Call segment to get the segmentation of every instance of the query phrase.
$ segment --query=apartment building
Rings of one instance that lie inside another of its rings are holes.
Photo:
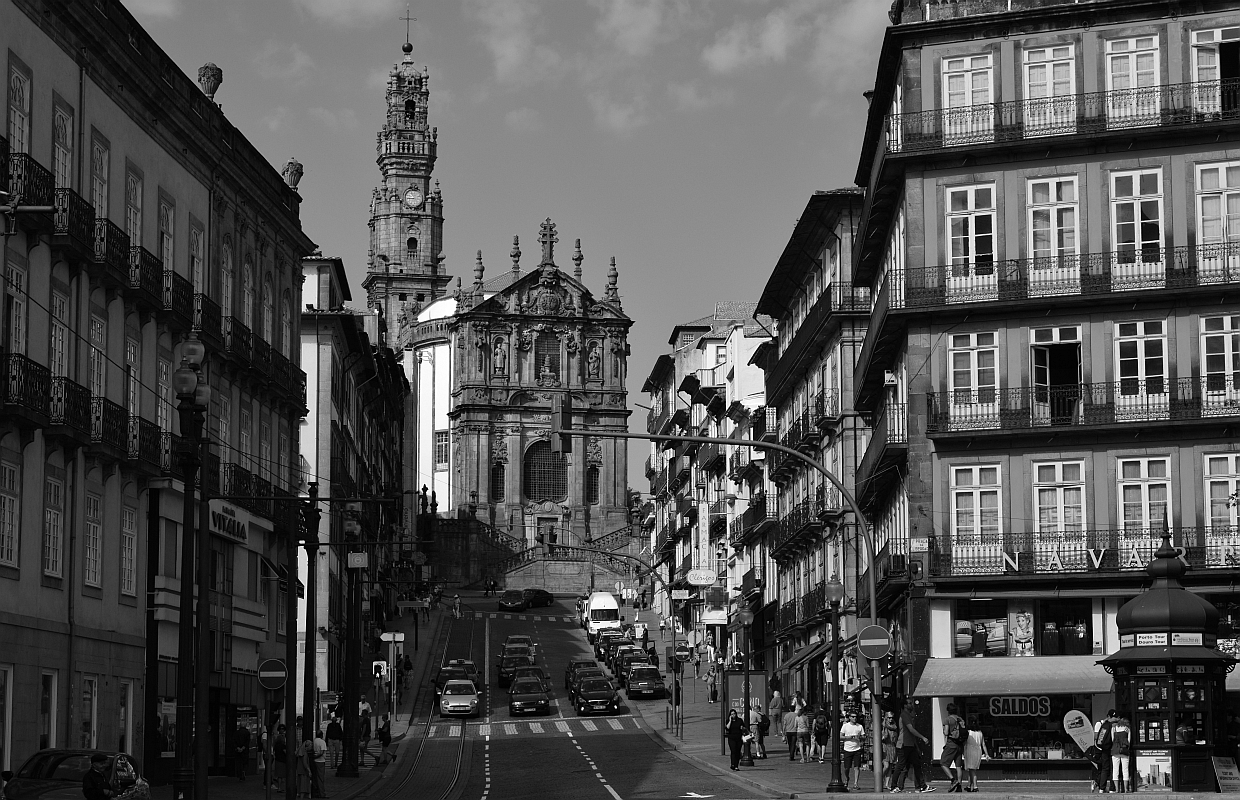
[[[815,192],[809,199],[763,290],[756,310],[773,318],[777,334],[756,355],[765,372],[765,408],[758,409],[751,434],[754,439],[789,446],[817,460],[855,492],[853,476],[868,437],[864,424],[852,411],[852,370],[865,337],[869,308],[869,289],[852,281],[852,248],[854,229],[862,207],[862,191],[852,188]],[[859,595],[859,565],[866,552],[859,542],[855,519],[839,489],[805,463],[783,452],[764,455],[764,477],[774,491],[763,495],[763,513],[753,514],[742,536],[763,542],[777,570],[769,582],[771,598],[778,600],[778,613],[768,612],[776,658],[772,666],[786,692],[801,691],[810,703],[829,701],[831,610],[824,593],[827,582],[836,577],[847,591],[840,624],[846,690],[859,686],[858,666],[847,641],[857,632],[855,622],[861,605],[870,599]]]
[[[181,73],[118,1],[55,5],[7,0],[0,4],[0,46],[6,50],[5,124],[0,153],[0,198],[19,207],[4,216],[0,374],[0,641],[0,768],[11,769],[43,747],[95,747],[139,753],[149,776],[159,781],[170,769],[175,730],[179,557],[184,535],[179,424],[172,382],[184,338],[193,334],[207,346],[203,368],[211,392],[203,482],[210,499],[201,527],[211,533],[210,631],[210,712],[227,729],[256,722],[271,700],[257,685],[257,663],[284,650],[280,580],[292,505],[245,499],[289,492],[305,383],[291,344],[300,305],[299,258],[312,248],[298,221],[300,164],[287,165],[283,176],[263,159],[212,102],[220,70],[207,64],[198,85]],[[229,768],[233,754],[213,741],[212,767]]]
[[[1191,568],[1185,584],[1235,618],[1237,508],[1230,500],[1240,478],[1240,449],[1236,445],[1240,280],[1234,197],[1239,186],[1240,9],[1213,1],[1189,7],[1123,0],[1078,3],[972,0],[945,4],[899,0],[884,38],[856,182],[868,188],[855,239],[852,280],[871,289],[872,312],[855,375],[853,401],[875,426],[857,472],[858,497],[872,517],[879,542],[880,605],[897,633],[894,688],[917,698],[924,724],[937,734],[946,702],[957,702],[988,738],[996,773],[1066,777],[1089,769],[1056,721],[1075,708],[1096,719],[1111,701],[1111,679],[1094,662],[1124,646],[1114,626],[1117,608],[1144,587],[1145,571],[1166,525]],[[1012,696],[1045,698],[1033,705],[1003,702]]]

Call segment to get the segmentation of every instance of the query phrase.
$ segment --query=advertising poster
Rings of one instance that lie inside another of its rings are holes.
[[[1135,777],[1138,790],[1171,791],[1171,756],[1169,750],[1147,750],[1138,752],[1135,758]]]
[[[159,727],[157,733],[159,738],[160,752],[161,757],[169,758],[175,757],[176,735],[176,701],[162,701],[159,706]]]
[[[1072,739],[1082,753],[1086,753],[1094,743],[1094,734],[1092,725],[1088,717],[1082,712],[1078,710],[1073,710],[1066,713],[1063,719],[1064,730]]]

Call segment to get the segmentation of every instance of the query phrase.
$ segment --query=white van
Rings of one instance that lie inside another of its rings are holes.
[[[621,624],[620,610],[617,602],[611,594],[606,592],[596,592],[591,594],[585,605],[585,622],[588,641],[593,644],[600,630],[611,628],[619,629]]]

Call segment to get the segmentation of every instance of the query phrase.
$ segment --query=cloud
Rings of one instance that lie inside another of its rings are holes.
[[[649,122],[646,114],[644,97],[638,95],[629,103],[616,101],[601,92],[591,92],[587,98],[594,113],[596,123],[604,130],[625,137]]]
[[[519,86],[530,85],[557,76],[564,62],[555,50],[537,42],[539,5],[531,0],[470,0],[466,8],[482,26],[481,37],[492,56],[497,81],[502,84]]]
[[[308,13],[317,20],[340,27],[361,27],[383,21],[396,22],[406,5],[400,0],[293,0],[294,4]]]
[[[625,54],[636,57],[648,55],[657,44],[674,39],[678,32],[677,18],[686,15],[686,6],[679,0],[591,0],[591,4],[602,13],[596,25],[596,31]]]
[[[740,21],[718,35],[715,41],[703,51],[702,58],[713,72],[725,74],[750,66],[758,66],[785,61],[791,49],[810,34],[813,29],[804,23],[811,8],[804,0],[798,0],[772,11],[757,21]]]
[[[286,124],[292,118],[291,110],[285,106],[278,106],[262,118],[261,123],[271,131],[275,132]]]
[[[540,115],[536,110],[526,107],[507,112],[504,118],[505,125],[511,130],[518,132],[533,132],[543,129],[543,123]]]
[[[136,16],[144,16],[170,18],[178,16],[182,10],[182,0],[122,0],[127,9]]]
[[[874,43],[882,40],[883,32],[889,21],[884,6],[869,0],[840,0],[817,18],[813,51],[807,65],[810,74],[822,84],[840,89],[871,86],[877,55]]]
[[[695,82],[681,83],[668,83],[668,95],[675,102],[678,109],[684,111],[694,111],[731,103],[735,96],[730,90],[716,89],[702,90]]]
[[[268,38],[253,56],[253,61],[261,77],[296,84],[305,83],[314,67],[311,57],[295,43],[284,44]]]
[[[334,132],[356,130],[359,126],[359,122],[355,113],[350,109],[342,109],[336,112],[320,107],[307,108],[307,114],[322,127]]]

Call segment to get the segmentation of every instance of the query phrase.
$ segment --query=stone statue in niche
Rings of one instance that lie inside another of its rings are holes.
[[[597,379],[601,378],[601,360],[600,346],[598,341],[591,341],[588,346],[587,351],[587,377],[591,379]]]
[[[503,337],[498,337],[494,340],[492,357],[493,363],[493,373],[498,376],[505,376],[507,373],[507,361],[506,342]]]
[[[538,386],[559,386],[560,382],[558,376],[552,368],[551,356],[546,356],[539,371],[537,382]]]

